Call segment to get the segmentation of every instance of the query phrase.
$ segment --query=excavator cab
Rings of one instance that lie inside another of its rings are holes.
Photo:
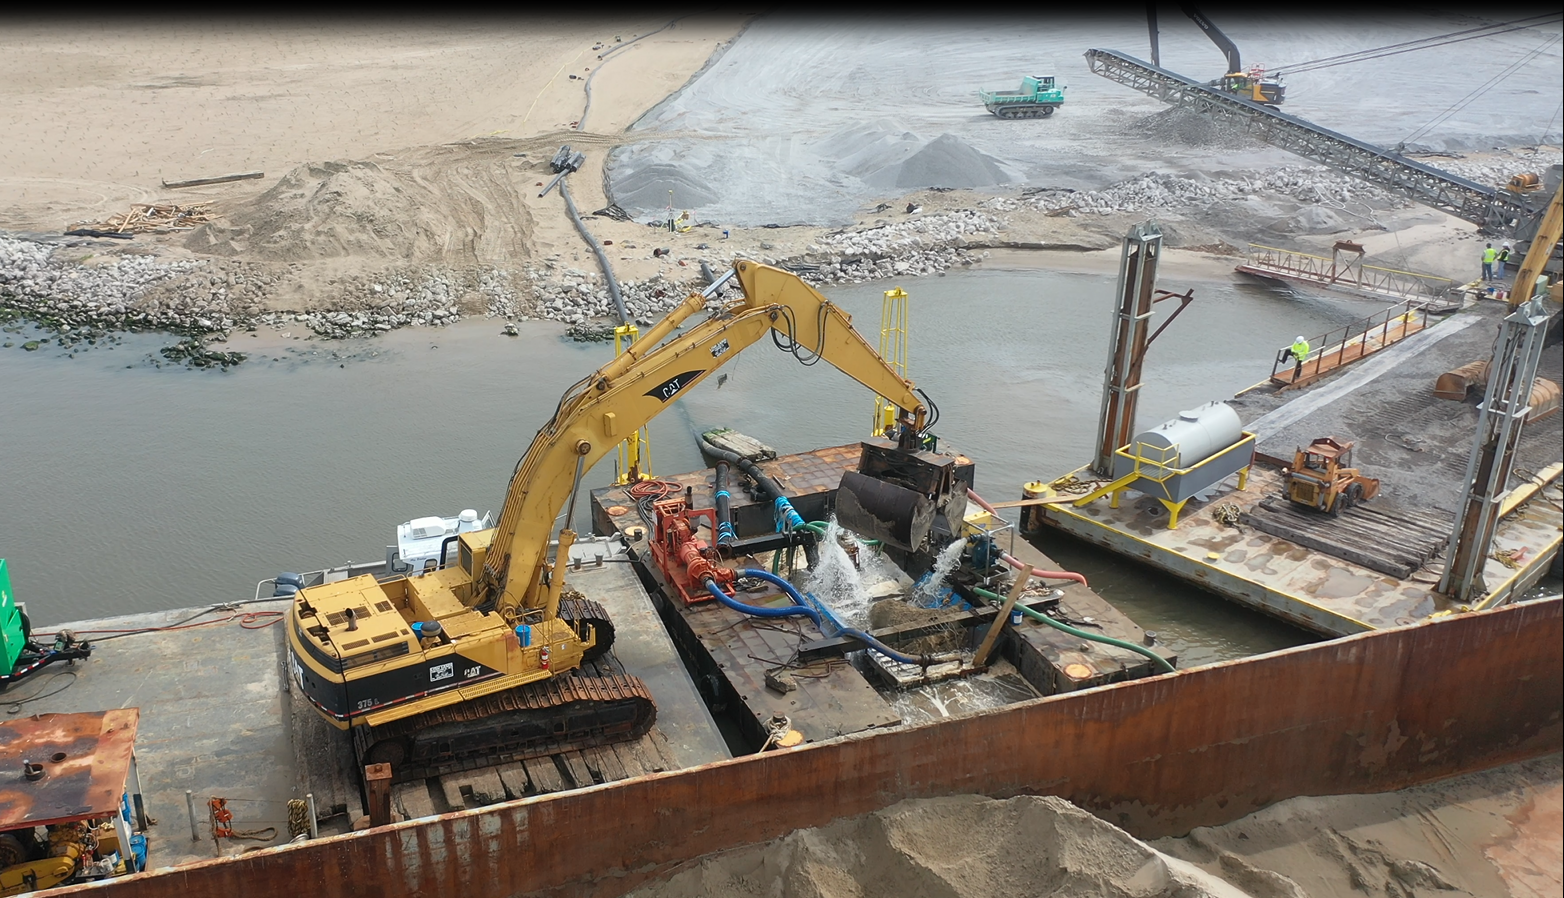
[[[1265,77],[1263,68],[1255,67],[1246,72],[1236,72],[1225,75],[1220,83],[1224,91],[1254,102],[1273,107],[1277,107],[1285,100],[1285,87],[1278,79]]]

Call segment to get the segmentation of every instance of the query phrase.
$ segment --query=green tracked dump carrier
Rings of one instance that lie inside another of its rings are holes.
[[[1021,89],[1011,91],[979,91],[979,97],[989,112],[1001,118],[1029,118],[1049,116],[1064,103],[1064,87],[1055,85],[1055,78],[1051,76],[1027,76],[1022,79]]]

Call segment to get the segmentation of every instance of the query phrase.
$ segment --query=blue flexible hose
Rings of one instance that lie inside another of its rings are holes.
[[[740,572],[741,576],[752,577],[767,581],[783,589],[795,605],[787,609],[758,608],[754,606],[743,606],[728,597],[712,584],[708,583],[708,588],[716,590],[712,593],[730,607],[748,613],[765,612],[761,616],[792,616],[789,612],[802,611],[819,627],[823,628],[821,617],[804,599],[794,586],[784,578],[759,569],[747,569]],[[873,650],[900,663],[922,665],[922,659],[894,650],[866,632],[851,628],[841,628],[840,634],[857,639]]]

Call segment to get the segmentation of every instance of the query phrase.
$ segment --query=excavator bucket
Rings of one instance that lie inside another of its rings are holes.
[[[934,502],[917,492],[853,471],[846,471],[840,483],[836,500],[836,514],[839,525],[865,538],[874,539],[898,548],[911,551],[925,547],[933,528],[936,511]]]

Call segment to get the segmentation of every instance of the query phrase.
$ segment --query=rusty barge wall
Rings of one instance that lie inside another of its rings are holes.
[[[100,883],[93,891],[116,898],[224,898],[246,894],[307,894],[314,898],[428,894],[491,898],[529,895],[610,898],[701,855],[759,842],[912,798],[976,792],[1000,797],[1023,793],[1060,795],[1145,838],[1182,833],[1195,826],[1224,823],[1288,797],[1390,790],[1560,750],[1564,696],[1564,601],[1554,599],[1360,635],[1145,680],[1036,700],[960,720],[825,743],[392,826]]]

